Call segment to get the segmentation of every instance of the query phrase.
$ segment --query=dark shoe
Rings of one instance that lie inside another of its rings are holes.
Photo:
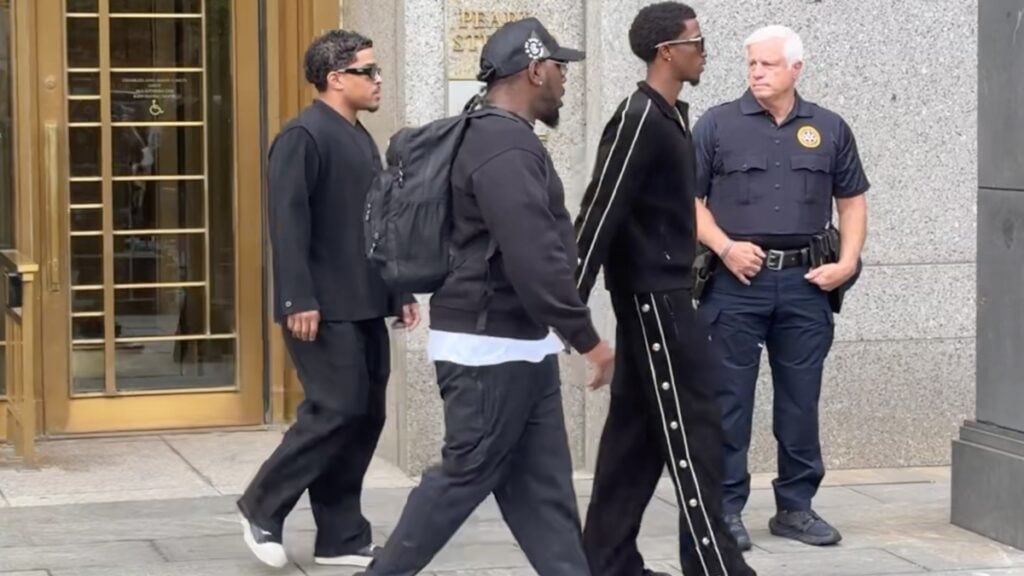
[[[752,543],[750,535],[744,525],[740,514],[725,514],[724,519],[729,531],[736,540],[739,550],[743,552],[748,551],[752,549]]]
[[[841,541],[842,537],[838,530],[831,526],[813,511],[798,511],[792,512],[780,511],[769,522],[770,533],[780,537],[793,539],[806,544],[818,546],[832,545]]]
[[[243,531],[243,537],[246,544],[255,556],[263,563],[276,568],[282,568],[289,562],[283,546],[281,535],[261,527],[246,517],[244,513],[240,513],[240,519]]]
[[[315,563],[319,565],[338,566],[368,567],[379,552],[381,548],[375,545],[371,544],[354,553],[350,554],[335,556],[314,556]]]
[[[651,570],[645,567],[642,573],[642,576],[671,576],[670,574],[661,572],[656,572]]]

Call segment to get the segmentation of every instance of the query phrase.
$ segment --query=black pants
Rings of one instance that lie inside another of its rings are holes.
[[[754,278],[750,286],[743,285],[725,270],[721,270],[701,305],[700,314],[711,328],[717,346],[721,351],[723,377],[719,381],[718,395],[723,416],[724,436],[724,512],[737,513],[742,511],[751,493],[747,464],[758,375],[763,346],[767,348],[774,390],[773,431],[778,443],[778,478],[773,482],[777,509],[789,511],[808,510],[825,473],[820,444],[818,410],[824,363],[833,342],[833,316],[826,293],[805,279],[806,268],[795,267],[777,271],[765,269]]]
[[[632,295],[612,294],[612,300],[617,319],[616,369],[612,385],[610,409],[600,443],[593,492],[585,526],[584,543],[593,576],[641,576],[644,565],[636,544],[642,517],[666,465],[674,485],[679,508],[681,566],[686,576],[753,576],[721,516],[721,422],[715,396],[715,366],[706,329],[697,320],[688,289],[664,293]]]
[[[470,367],[444,362],[436,364],[445,417],[445,434],[441,466],[426,470],[418,487],[412,491],[400,519],[383,551],[366,573],[392,576],[416,574],[428,564],[476,508],[492,492],[508,526],[535,570],[542,576],[585,576],[589,573],[582,548],[579,518],[572,481],[572,466],[564,423],[557,358],[551,355],[540,363],[516,362],[484,367]]]
[[[389,340],[384,319],[375,319],[359,322],[327,322],[320,325],[317,339],[312,342],[297,341],[285,330],[285,342],[303,386],[305,398],[298,408],[297,420],[286,433],[281,444],[263,465],[238,503],[242,511],[263,528],[281,533],[285,519],[303,492],[308,488],[317,530],[315,552],[316,556],[334,556],[352,553],[371,543],[371,527],[361,513],[360,498],[363,479],[377,444],[385,419],[386,387],[390,370]]]

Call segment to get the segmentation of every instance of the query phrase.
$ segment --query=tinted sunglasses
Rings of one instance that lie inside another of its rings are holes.
[[[382,73],[382,69],[377,63],[357,68],[349,68],[337,70],[340,73],[365,76],[371,79],[377,79],[381,77]]]
[[[702,36],[696,38],[684,39],[680,39],[662,42],[656,45],[655,48],[659,48],[664,46],[668,46],[690,44],[695,44],[701,53],[705,52],[705,38]]]

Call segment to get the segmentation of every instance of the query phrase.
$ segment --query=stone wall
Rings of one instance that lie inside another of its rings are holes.
[[[693,0],[709,47],[707,71],[699,88],[686,88],[682,97],[692,103],[692,122],[711,105],[740,96],[745,86],[742,40],[758,26],[773,23],[787,24],[803,36],[807,53],[801,95],[843,115],[854,131],[872,187],[868,197],[870,225],[864,273],[837,322],[837,338],[826,371],[821,420],[827,465],[832,468],[947,464],[950,440],[963,420],[973,415],[975,319],[977,3],[971,0]],[[571,68],[563,124],[546,142],[567,187],[567,202],[574,212],[579,206],[602,124],[643,75],[642,65],[629,51],[626,32],[636,11],[647,2],[636,0],[547,0],[543,2],[476,0],[343,0],[345,25],[373,35],[387,70],[385,110],[370,124],[382,146],[396,126],[424,123],[446,114],[446,8],[532,12],[542,19],[563,44],[587,48],[587,63]],[[390,423],[380,452],[414,474],[437,457],[443,422],[432,369],[425,361],[426,329],[396,336]],[[584,371],[577,357],[564,362],[566,412],[574,458],[580,468],[591,467],[607,404],[607,392],[584,393]],[[765,364],[760,384],[751,465],[756,470],[774,469],[770,375]],[[615,325],[603,291],[593,302],[602,332],[612,336]]]

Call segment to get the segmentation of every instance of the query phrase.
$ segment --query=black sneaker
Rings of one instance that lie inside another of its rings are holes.
[[[240,513],[240,519],[243,531],[243,537],[246,544],[255,556],[266,565],[277,568],[283,568],[288,562],[281,535],[262,528],[247,518],[244,513]]]
[[[772,534],[780,537],[793,539],[806,544],[818,546],[832,545],[841,541],[842,537],[838,530],[831,526],[813,511],[780,511],[769,521],[769,529]]]
[[[319,565],[336,566],[368,567],[382,548],[373,544],[371,544],[351,554],[335,556],[314,556],[315,563]]]
[[[752,541],[750,536],[742,521],[741,514],[725,514],[724,519],[725,523],[729,531],[736,540],[739,550],[743,552],[748,551],[752,549]]]

